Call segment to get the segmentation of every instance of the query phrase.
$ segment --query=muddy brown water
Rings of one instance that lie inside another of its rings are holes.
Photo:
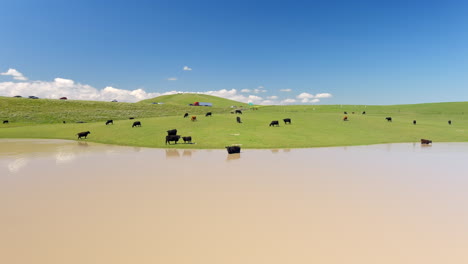
[[[14,264],[19,263],[49,264],[54,263],[217,263],[360,263],[468,263],[468,143],[437,143],[425,147],[418,144],[394,144],[367,146],[305,149],[243,150],[240,154],[228,155],[225,150],[187,150],[122,147],[70,141],[50,140],[0,140],[0,263]]]

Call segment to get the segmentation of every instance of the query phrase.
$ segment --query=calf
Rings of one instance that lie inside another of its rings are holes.
[[[346,116],[344,116],[343,119],[343,121],[348,121],[348,117]]]
[[[113,124],[113,120],[107,120],[105,124],[108,125],[109,124]]]
[[[415,121],[417,120],[413,120],[413,125],[416,125],[417,122]]]
[[[171,129],[173,130],[169,130],[167,131],[168,135],[177,135],[177,129]]]
[[[385,118],[388,122],[392,122],[392,118],[391,117],[387,117]]]
[[[180,138],[180,135],[170,135],[166,136],[166,144],[170,143],[168,144],[170,144],[171,141],[174,141],[174,145],[175,143],[176,145]]]
[[[291,124],[291,119],[290,118],[286,118],[282,120],[285,122],[283,123],[287,124]]]
[[[279,126],[279,121],[275,120],[274,121],[270,121],[272,122],[268,125],[271,126]]]
[[[236,117],[237,124],[238,123],[242,123],[241,120],[241,118],[240,117]]]
[[[3,123],[4,124],[8,124],[10,122],[8,120],[4,120]]]
[[[242,111],[240,110],[235,110],[235,114],[242,114]]]
[[[191,143],[192,139],[191,136],[185,136],[187,137],[182,137],[182,138],[185,144],[186,143],[188,143],[186,142]]]
[[[141,122],[139,121],[135,121],[132,126],[132,128],[135,127],[141,127]]]
[[[431,144],[432,142],[432,140],[422,139],[421,140],[421,144]]]
[[[184,118],[188,117],[189,115],[190,114],[186,113],[184,114]]]
[[[88,137],[86,136],[90,134],[90,131],[85,131],[87,132],[80,132],[76,134],[78,137],[78,139],[81,139],[83,136],[85,139]]]
[[[228,152],[228,154],[233,154],[240,153],[240,149],[241,150],[240,146],[226,146],[226,148]]]
[[[211,117],[212,116],[212,112],[207,112],[205,116],[206,117],[210,116]]]
[[[191,119],[191,121],[197,121],[197,120],[196,116],[192,116]]]

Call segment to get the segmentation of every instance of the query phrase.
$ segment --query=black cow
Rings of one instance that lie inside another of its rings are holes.
[[[283,123],[287,124],[291,124],[291,119],[290,118],[286,118],[282,120],[285,122]]]
[[[392,118],[391,117],[387,117],[385,118],[388,122],[392,122]]]
[[[175,143],[176,145],[180,138],[180,135],[170,135],[166,136],[166,144],[170,143],[168,144],[170,144],[171,141],[174,141],[174,145]]]
[[[168,135],[177,135],[177,129],[171,129],[173,130],[169,130],[167,131]]]
[[[345,110],[344,112],[345,116],[347,113]]]
[[[422,139],[421,140],[421,144],[431,144],[432,142],[432,140]]]
[[[365,115],[366,113],[366,111],[363,111],[362,114]]]
[[[107,120],[106,123],[106,125],[111,124],[113,124],[113,120]]]
[[[268,125],[271,126],[276,126],[274,125],[279,126],[279,121],[275,120],[274,121],[270,121],[272,122]]]
[[[448,120],[448,124],[451,125],[452,123],[452,121],[450,120]]]
[[[141,122],[139,121],[135,121],[132,126],[132,129],[134,127],[138,127],[136,126],[141,127]]]
[[[191,143],[192,139],[191,136],[185,136],[187,137],[182,137],[182,138],[185,144],[186,143],[188,143],[186,142]]]
[[[416,125],[417,122],[415,121],[417,120],[413,120],[413,125]]]
[[[240,110],[235,110],[235,114],[242,114],[242,111]]]
[[[63,121],[63,124],[67,123],[65,122],[67,121]]]
[[[80,132],[76,134],[78,137],[78,139],[81,139],[83,136],[85,139],[88,137],[86,136],[90,134],[90,131],[85,131],[87,132]]]
[[[188,117],[189,115],[190,114],[186,113],[184,114],[184,118]]]
[[[238,123],[242,123],[241,120],[241,118],[240,117],[236,117],[237,124]]]
[[[226,146],[226,148],[228,152],[228,154],[233,154],[240,153],[241,147],[239,146]]]
[[[133,117],[129,117],[130,120],[133,120],[135,118]]]
[[[212,116],[212,112],[207,112],[205,116],[206,117],[210,116],[211,117]]]
[[[4,124],[8,124],[10,122],[8,120],[4,120],[3,123]]]

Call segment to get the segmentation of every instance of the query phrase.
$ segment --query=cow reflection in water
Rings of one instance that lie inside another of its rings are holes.
[[[183,156],[186,157],[191,157],[192,156],[192,152],[194,151],[191,150],[184,150],[183,152]]]
[[[226,161],[229,161],[239,159],[241,154],[239,153],[235,153],[237,154],[228,154],[227,157]]]
[[[274,153],[279,153],[279,149],[271,149],[271,152]]]
[[[87,142],[78,141],[78,146],[83,147],[88,147],[89,146]]]
[[[180,154],[178,150],[176,149],[166,149],[166,156],[167,160],[169,158],[179,158],[180,156]]]

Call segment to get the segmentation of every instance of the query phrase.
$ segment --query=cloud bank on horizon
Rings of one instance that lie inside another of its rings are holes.
[[[33,81],[29,80],[20,72],[15,69],[11,69],[0,74],[4,76],[11,76],[15,81],[0,82],[0,96],[6,96],[10,97],[20,95],[24,97],[29,96],[37,96],[41,98],[54,99],[65,97],[75,100],[83,100],[106,101],[117,100],[121,102],[134,102],[159,96],[180,93],[192,93],[205,94],[224,98],[245,103],[251,103],[260,105],[264,105],[308,103],[318,103],[321,99],[333,97],[331,93],[324,93],[312,94],[304,92],[293,98],[280,99],[277,95],[263,97],[255,94],[264,93],[267,91],[262,85],[254,89],[243,89],[239,91],[236,89],[223,89],[214,91],[196,92],[170,91],[161,93],[155,92],[147,92],[142,89],[128,90],[115,88],[110,86],[100,89],[84,84],[78,83],[70,79],[56,78],[52,81]],[[288,93],[293,90],[287,89]],[[255,93],[248,95],[246,93]]]

